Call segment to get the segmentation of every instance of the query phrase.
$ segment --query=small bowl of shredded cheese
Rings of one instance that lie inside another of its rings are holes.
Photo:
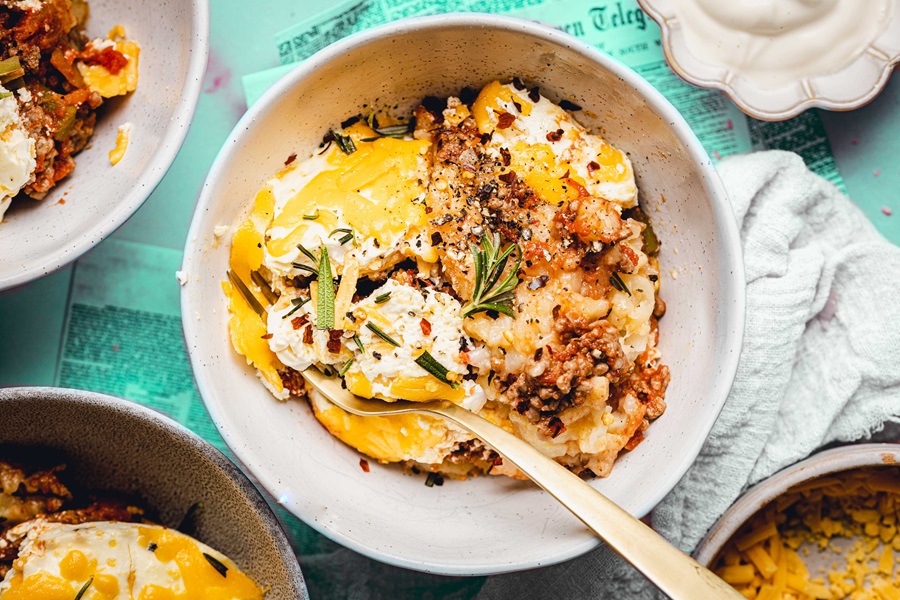
[[[695,556],[748,598],[759,600],[900,600],[900,446],[889,444],[865,444],[838,448],[818,454],[779,473],[755,486],[735,503],[713,527],[696,551]]]

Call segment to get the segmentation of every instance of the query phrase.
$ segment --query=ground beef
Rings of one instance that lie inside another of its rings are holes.
[[[66,77],[50,60],[54,54],[68,62],[71,72],[77,72],[72,62],[79,56],[87,40],[82,28],[89,12],[84,0],[42,0],[38,10],[23,9],[21,3],[10,0],[0,0],[0,58],[18,57],[25,72],[24,77],[5,83],[9,89],[28,90],[24,101],[20,92],[20,112],[25,130],[36,143],[36,168],[31,182],[21,192],[35,199],[42,199],[59,181],[72,172],[75,166],[73,155],[83,149],[94,132],[97,109],[103,104],[100,95],[87,89],[79,75]]]

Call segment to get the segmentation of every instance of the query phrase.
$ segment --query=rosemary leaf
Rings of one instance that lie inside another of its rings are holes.
[[[387,334],[379,327],[371,322],[367,322],[366,327],[376,335],[386,342],[396,347],[400,347],[400,344],[397,342]]]
[[[386,302],[390,299],[391,295],[390,291],[384,293],[377,296],[374,301],[377,304],[381,304]]]
[[[339,133],[336,131],[332,131],[336,143],[341,151],[348,155],[354,153],[356,150],[355,144],[350,136]]]
[[[363,355],[366,353],[365,347],[363,343],[358,334],[353,335],[353,340]]]
[[[332,329],[334,326],[335,310],[334,303],[335,299],[334,284],[331,273],[331,267],[329,258],[327,248],[323,246],[318,268],[319,275],[318,279],[317,324],[317,329]]]
[[[345,377],[344,376],[347,372],[354,362],[354,359],[351,358],[345,363],[339,373],[340,378],[341,377]]]
[[[632,294],[627,286],[618,273],[614,273],[610,276],[609,280],[611,284],[616,290],[627,293],[629,297],[633,295]]]
[[[281,318],[285,319],[290,316],[300,309],[303,306],[310,301],[310,298],[292,298],[291,301],[293,308]]]
[[[424,351],[414,362],[427,371],[438,380],[454,389],[458,388],[460,384],[447,378],[448,370],[427,351]]]
[[[93,574],[86,582],[75,596],[74,600],[81,600],[84,595],[92,583],[94,578]]]
[[[206,553],[202,553],[204,557],[207,561],[223,578],[227,576],[228,567],[214,557]]]

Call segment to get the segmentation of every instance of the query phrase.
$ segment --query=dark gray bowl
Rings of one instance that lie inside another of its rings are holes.
[[[258,584],[269,589],[265,600],[291,600],[308,598],[300,569],[293,551],[270,508],[248,479],[219,451],[176,422],[145,407],[100,393],[56,388],[27,387],[0,389],[0,443],[43,447],[60,451],[65,456],[67,479],[90,488],[133,493],[141,497],[158,515],[162,524],[177,525],[191,504],[203,502],[203,510],[198,512],[193,535],[231,558]]]

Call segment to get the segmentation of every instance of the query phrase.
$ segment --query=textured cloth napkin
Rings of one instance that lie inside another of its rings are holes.
[[[869,221],[837,188],[809,171],[797,155],[783,152],[765,152],[728,159],[719,169],[740,226],[747,280],[747,309],[744,346],[732,392],[695,464],[653,513],[653,526],[684,551],[692,550],[715,521],[747,487],[829,443],[861,440],[900,420],[900,249],[880,236]],[[478,596],[479,600],[516,598],[617,600],[655,598],[658,594],[640,575],[605,546],[587,555],[560,565],[527,572],[489,578]]]

